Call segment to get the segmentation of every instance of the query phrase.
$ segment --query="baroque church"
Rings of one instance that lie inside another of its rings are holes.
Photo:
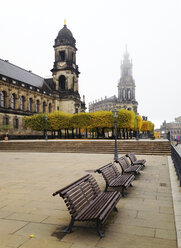
[[[105,99],[97,100],[99,101],[96,100],[89,104],[89,112],[92,112],[104,110],[113,110],[114,108],[121,109],[125,109],[132,110],[136,113],[137,113],[138,103],[135,98],[135,82],[132,75],[132,62],[129,58],[129,53],[127,52],[127,48],[126,48],[121,65],[121,78],[119,79],[118,86],[118,97],[114,96],[107,98],[106,96]]]
[[[53,66],[51,78],[43,78],[31,72],[10,63],[9,61],[0,59],[0,126],[8,125],[12,127],[14,135],[23,134],[33,134],[30,130],[26,130],[24,123],[24,116],[27,116],[38,113],[50,113],[56,110],[62,111],[68,113],[76,113],[85,112],[85,96],[82,101],[79,94],[78,81],[80,72],[76,63],[76,54],[77,50],[76,45],[76,41],[71,32],[67,27],[66,21],[63,28],[59,32],[54,44],[55,57],[55,61]]]

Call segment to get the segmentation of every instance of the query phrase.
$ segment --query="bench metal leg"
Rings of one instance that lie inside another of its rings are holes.
[[[130,187],[133,187],[132,183],[131,185],[130,183]]]
[[[100,227],[101,227],[101,224],[99,220],[97,220],[97,229],[96,227],[97,231],[97,232],[101,239],[102,238],[104,237],[104,233],[102,231]]]
[[[107,182],[106,185],[104,192],[107,192],[108,186]]]
[[[74,218],[71,218],[71,220],[68,227],[65,229],[64,230],[65,233],[71,233],[72,232],[72,228],[74,224],[74,220],[75,222]]]
[[[114,206],[114,211],[117,212],[118,212],[118,210],[116,206]]]
[[[125,190],[123,186],[122,188],[122,193],[121,191],[122,197],[125,197]]]

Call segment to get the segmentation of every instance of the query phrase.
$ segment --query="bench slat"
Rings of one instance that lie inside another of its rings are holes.
[[[85,209],[84,209],[82,213],[75,218],[77,219],[86,220],[90,219],[94,219],[98,218],[99,215],[107,206],[113,199],[116,195],[117,198],[120,194],[119,192],[105,192],[107,193],[102,192],[101,195],[97,198]]]
[[[122,175],[117,168],[113,163],[110,163],[106,165],[101,167],[102,168],[97,169],[96,172],[101,173],[103,177],[106,182],[106,186],[105,191],[107,191],[107,187],[122,187],[122,194],[124,197],[124,188],[127,188],[135,178],[135,176],[131,173]]]
[[[53,193],[53,196],[59,194],[64,200],[67,207],[72,218],[67,230],[70,233],[75,220],[78,221],[97,221],[97,231],[101,238],[103,235],[99,227],[100,223],[104,223],[107,218],[121,197],[120,192],[101,192],[101,191],[96,181],[91,174],[86,176],[67,186]]]

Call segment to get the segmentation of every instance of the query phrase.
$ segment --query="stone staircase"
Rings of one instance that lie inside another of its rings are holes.
[[[91,153],[110,154],[114,154],[114,144],[115,146],[114,140],[47,140],[49,141],[41,140],[25,140],[21,141],[0,141],[0,151],[15,151],[24,152],[22,151],[31,152],[49,152],[70,153]],[[140,141],[132,140],[118,140],[118,154],[125,154],[129,152],[134,152],[135,154],[156,155],[171,155],[171,149],[169,141],[165,140],[138,140]]]

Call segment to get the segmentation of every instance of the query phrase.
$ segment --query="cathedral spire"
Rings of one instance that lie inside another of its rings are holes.
[[[125,44],[125,48],[124,59],[127,60],[129,59],[129,54],[127,50],[127,44]]]
[[[64,19],[64,27],[66,27],[67,26],[66,19]]]

